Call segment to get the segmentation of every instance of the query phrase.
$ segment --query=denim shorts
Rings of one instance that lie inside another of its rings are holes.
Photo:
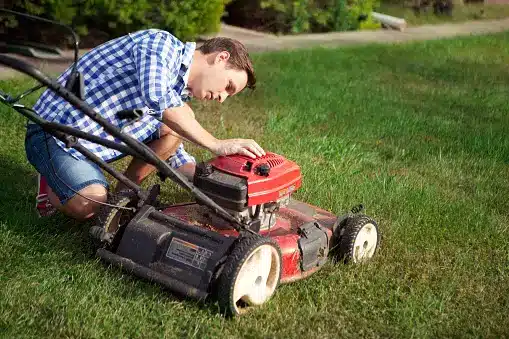
[[[31,164],[41,175],[45,177],[49,185],[53,191],[59,198],[61,203],[64,204],[80,190],[92,184],[99,184],[108,189],[109,185],[100,167],[94,163],[88,160],[78,160],[62,149],[56,142],[52,135],[45,133],[39,125],[30,123],[27,127],[27,132],[25,140],[25,149],[28,160]],[[159,138],[159,131],[157,131],[150,137],[143,142],[147,143]],[[121,159],[117,158],[109,162]]]

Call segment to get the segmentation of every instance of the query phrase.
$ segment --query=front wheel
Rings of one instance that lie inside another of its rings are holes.
[[[380,233],[377,223],[370,217],[363,215],[358,215],[347,219],[343,227],[338,227],[335,231],[335,236],[338,240],[338,257],[346,263],[350,262],[355,263],[361,263],[367,261],[373,257],[380,244]]]
[[[282,268],[281,250],[276,242],[269,238],[251,235],[240,238],[225,263],[217,284],[217,292],[218,302],[221,312],[227,316],[236,316],[245,313],[251,308],[265,303],[274,293],[280,281]]]

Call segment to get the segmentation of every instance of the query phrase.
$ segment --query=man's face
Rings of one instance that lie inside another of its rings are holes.
[[[191,86],[192,95],[197,99],[204,100],[215,100],[222,102],[228,97],[236,94],[242,90],[247,84],[247,72],[233,69],[234,68],[227,69],[229,54],[228,52],[219,52],[221,53],[212,54],[207,56],[208,63]]]

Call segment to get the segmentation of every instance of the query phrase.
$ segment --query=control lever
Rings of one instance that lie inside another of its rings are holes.
[[[126,119],[133,120],[141,118],[143,115],[143,110],[139,109],[131,109],[129,110],[122,110],[116,113],[117,117],[120,119]]]
[[[85,100],[85,91],[84,80],[82,74],[78,71],[73,71],[70,75],[66,84],[65,87],[81,100]]]

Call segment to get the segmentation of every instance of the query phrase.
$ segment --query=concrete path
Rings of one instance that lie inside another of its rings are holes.
[[[221,31],[217,35],[236,38],[244,43],[250,51],[268,51],[301,48],[307,48],[316,46],[327,47],[333,47],[354,44],[381,43],[398,43],[410,41],[429,40],[462,36],[495,33],[509,30],[509,18],[498,20],[489,20],[471,21],[463,23],[453,23],[434,25],[425,25],[407,28],[402,32],[395,30],[387,30],[340,32],[317,34],[307,34],[280,36],[259,33],[253,34],[249,31],[230,26],[223,26]]]
[[[392,30],[361,31],[347,32],[341,32],[318,34],[306,34],[287,36],[278,36],[248,30],[223,24],[218,34],[202,37],[223,36],[233,38],[243,42],[250,52],[257,52],[272,51],[301,48],[307,48],[319,46],[324,47],[334,47],[355,44],[384,43],[399,43],[411,41],[440,39],[461,36],[487,34],[505,31],[509,31],[509,17],[508,19],[471,21],[462,23],[453,23],[434,25],[426,25],[406,28],[403,32]],[[60,73],[72,63],[73,51],[65,51],[65,57],[60,60],[39,60],[26,57],[21,58],[32,63],[46,73]],[[0,66],[0,79],[6,79],[19,76],[19,72]],[[81,50],[80,55],[84,54],[87,50]]]

